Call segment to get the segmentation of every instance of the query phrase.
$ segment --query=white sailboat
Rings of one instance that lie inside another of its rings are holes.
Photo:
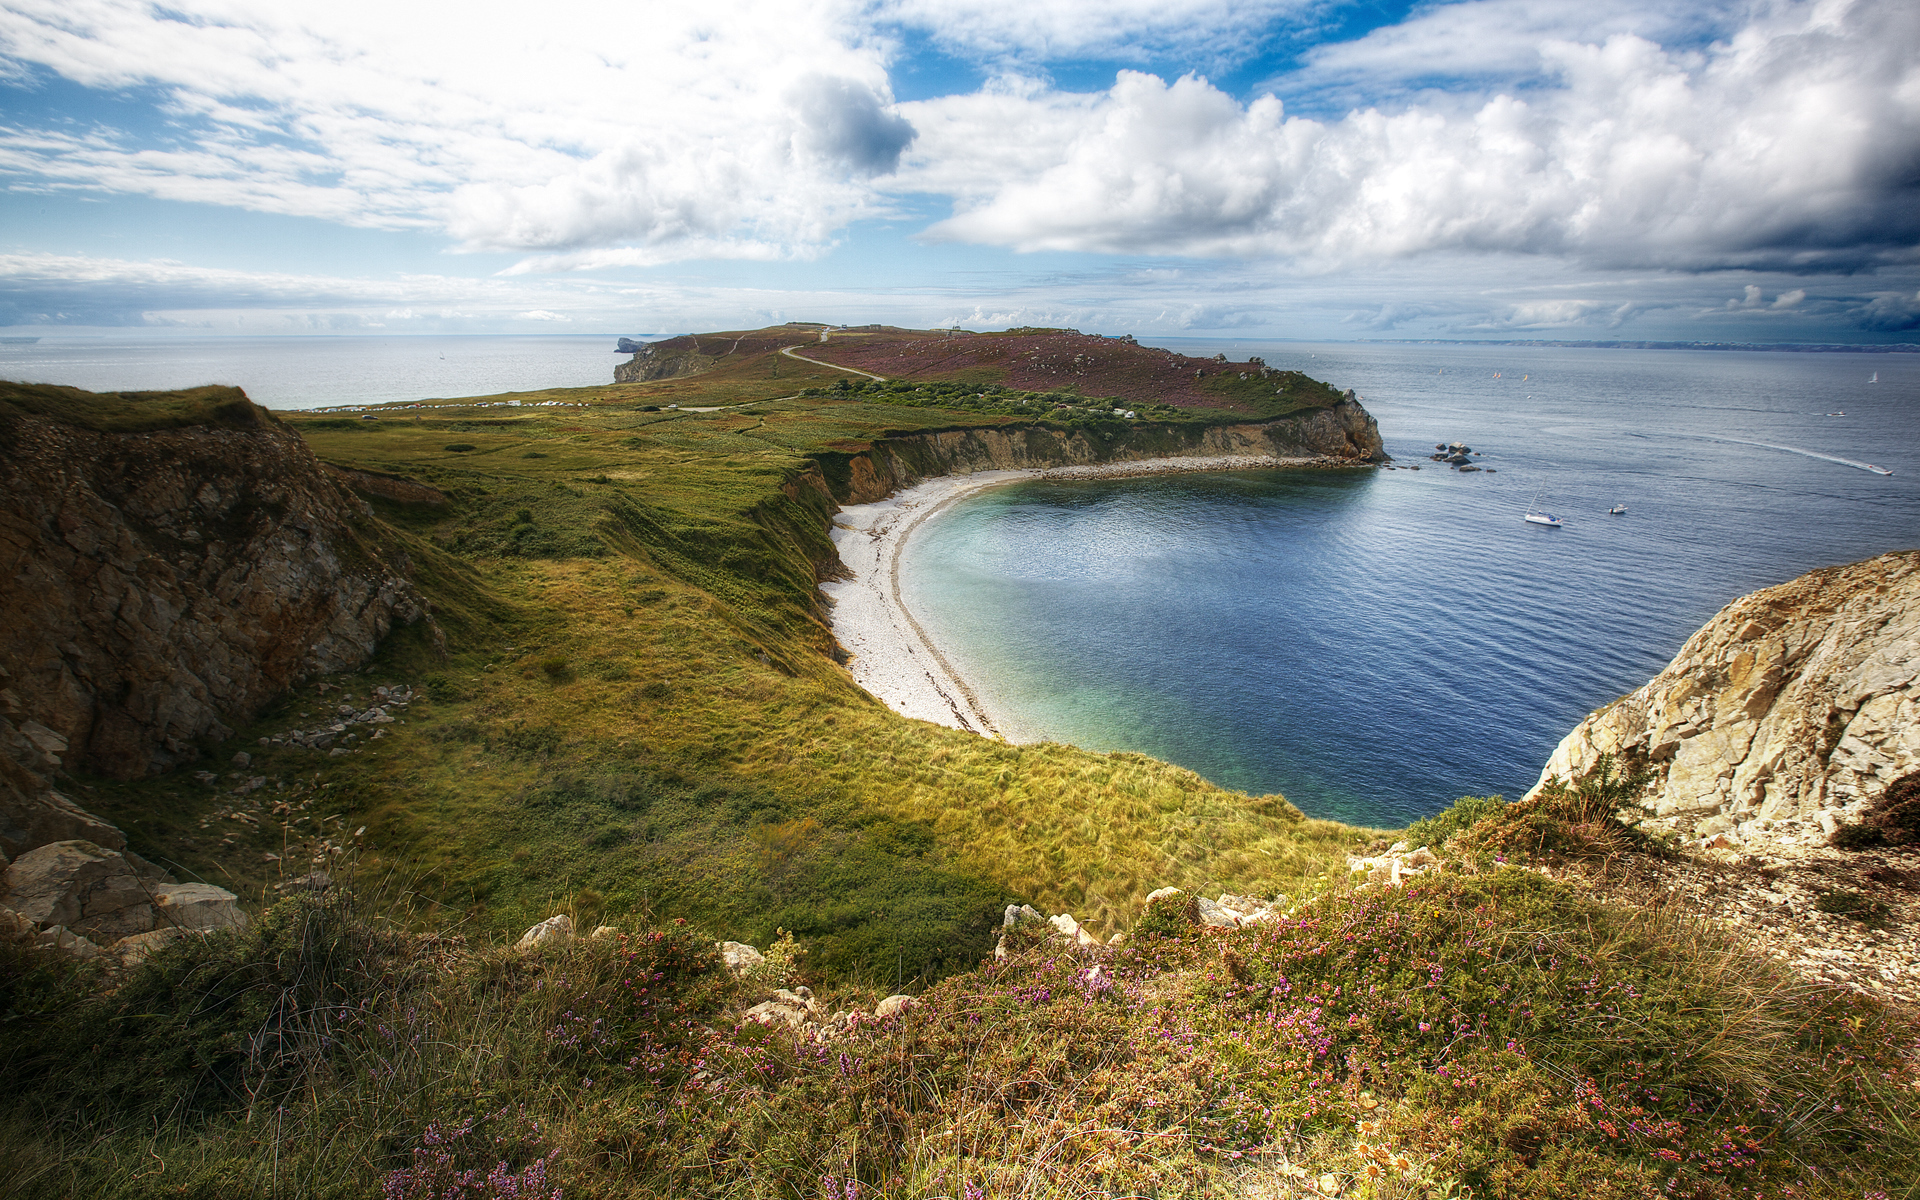
[[[1877,384],[1878,380],[1878,375],[1876,370],[1872,375],[1869,381],[1870,384]]]
[[[1525,522],[1552,528],[1561,528],[1563,523],[1561,518],[1546,511],[1539,505],[1544,491],[1544,485],[1542,483],[1523,518]]]

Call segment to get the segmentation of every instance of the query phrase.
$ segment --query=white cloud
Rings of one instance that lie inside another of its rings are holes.
[[[542,6],[536,22],[520,7],[497,3],[449,9],[358,0],[302,6],[196,0],[163,7],[133,0],[17,0],[0,9],[0,58],[17,77],[29,64],[96,89],[161,88],[174,126],[161,138],[60,121],[0,128],[0,169],[64,185],[246,207],[364,226],[441,228],[474,248],[559,252],[632,243],[659,260],[699,256],[784,254],[814,244],[875,206],[869,179],[890,170],[912,131],[892,108],[882,49],[855,36],[850,5],[839,0],[727,0],[632,6],[562,1]]]
[[[976,96],[904,106],[923,136],[910,153],[901,184],[958,194],[957,214],[930,231],[937,238],[1040,250],[1290,258],[1310,269],[1447,250],[1506,251],[1574,257],[1591,263],[1709,269],[1752,264],[1812,269],[1914,261],[1920,222],[1920,7],[1894,0],[1824,0],[1784,5],[1703,52],[1671,53],[1633,34],[1614,34],[1598,45],[1547,38],[1536,43],[1555,85],[1466,103],[1434,100],[1390,111],[1365,108],[1329,122],[1289,116],[1274,97],[1242,104],[1195,76],[1173,81],[1125,71],[1104,95],[1066,103],[1049,94],[995,98],[998,122],[1061,152],[1045,166],[1022,165],[999,146],[1000,132],[968,119]]]

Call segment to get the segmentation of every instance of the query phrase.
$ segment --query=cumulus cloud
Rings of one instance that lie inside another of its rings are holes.
[[[891,169],[913,130],[892,108],[882,48],[855,37],[853,8],[842,0],[724,0],[631,7],[563,0],[542,7],[537,24],[509,7],[470,6],[456,13],[360,0],[301,7],[191,0],[163,7],[134,0],[19,0],[0,9],[0,58],[16,79],[48,72],[97,90],[152,89],[161,93],[170,126],[163,138],[58,114],[34,123],[18,115],[0,130],[0,170],[57,185],[234,205],[376,228],[441,228],[472,248],[558,252],[627,244],[657,261],[691,257],[767,257],[803,251],[877,206],[869,180]]]
[[[1368,107],[1328,122],[1289,115],[1274,96],[1241,103],[1196,76],[1167,81],[1128,71],[1092,103],[1062,104],[1045,95],[1029,98],[1019,125],[1063,151],[1045,167],[1015,172],[985,131],[943,113],[959,101],[933,100],[905,106],[923,136],[910,154],[906,180],[973,178],[977,190],[956,189],[957,212],[929,232],[936,238],[1037,250],[1278,257],[1321,268],[1453,249],[1559,255],[1606,266],[1845,268],[1914,261],[1920,236],[1920,8],[1887,0],[1785,4],[1701,51],[1670,51],[1634,34],[1614,33],[1598,44],[1549,39],[1537,44],[1552,85],[1478,100],[1414,103],[1392,112]]]

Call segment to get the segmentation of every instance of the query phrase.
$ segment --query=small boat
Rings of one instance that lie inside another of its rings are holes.
[[[1539,502],[1544,489],[1543,484],[1541,489],[1537,490],[1536,494],[1523,518],[1525,522],[1552,528],[1561,528],[1563,523],[1561,518],[1543,510],[1540,506]]]
[[[1878,375],[1876,370],[1872,375],[1869,381],[1870,384],[1877,384],[1878,380]]]
[[[1870,463],[1865,465],[1867,470],[1880,475],[1886,476],[1890,476],[1894,473],[1890,469],[1884,468]]]
[[[1609,515],[1622,515],[1626,514],[1628,510],[1626,505],[1622,504],[1617,504],[1608,510]]]

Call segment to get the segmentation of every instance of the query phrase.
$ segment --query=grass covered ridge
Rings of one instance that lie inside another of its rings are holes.
[[[113,995],[90,995],[81,978],[43,979],[15,993],[20,1012],[62,1014],[31,1052],[9,1030],[9,1074],[26,1099],[7,1114],[14,1133],[0,1179],[19,1196],[570,1196],[921,1198],[1084,1196],[1852,1197],[1913,1194],[1913,1065],[1894,1051],[1911,1034],[1868,1003],[1802,983],[1672,912],[1608,908],[1520,867],[1355,893],[1329,887],[1275,924],[1232,933],[1198,928],[1108,949],[1026,938],[1009,958],[934,985],[907,1014],[822,1039],[738,1019],[761,992],[724,970],[707,935],[681,923],[523,954],[383,931],[346,891],[283,902],[252,931],[179,946]],[[839,984],[822,995],[828,1006],[870,1007],[880,990]]]

